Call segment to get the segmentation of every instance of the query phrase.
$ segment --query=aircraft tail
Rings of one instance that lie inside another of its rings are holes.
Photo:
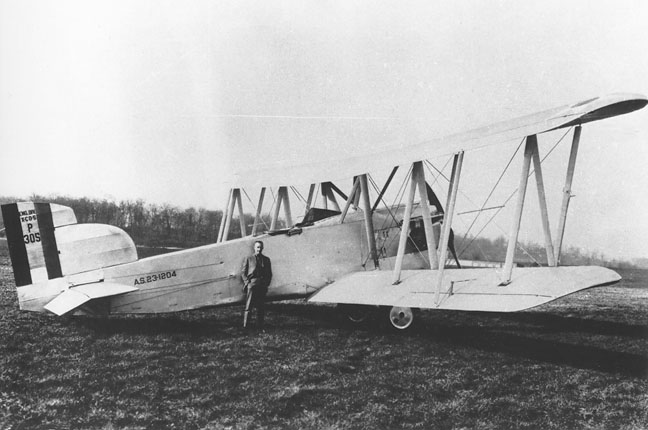
[[[76,216],[71,208],[57,204],[26,202],[19,202],[10,204],[2,205],[1,209],[5,227],[8,246],[20,302],[21,309],[40,311],[50,301],[64,291],[82,283],[86,285],[103,281],[103,276],[100,272],[95,275],[78,277],[84,279],[75,282],[74,275],[137,260],[137,251],[131,238],[122,230],[116,227],[100,224],[77,224]]]
[[[53,204],[19,202],[1,206],[5,226],[8,245],[13,268],[16,286],[28,285],[39,281],[58,278],[62,276],[62,272],[56,239],[54,232],[55,228],[67,225],[76,224],[76,218],[71,208]]]

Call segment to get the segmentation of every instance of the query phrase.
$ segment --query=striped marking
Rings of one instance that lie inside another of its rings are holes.
[[[23,232],[17,203],[10,204],[2,205],[2,214],[6,231],[7,240],[15,278],[16,286],[22,286],[31,284],[32,280],[26,248],[23,239]]]
[[[46,203],[34,203],[41,235],[41,242],[45,259],[45,264],[47,271],[48,279],[52,279],[62,277],[62,273],[58,249],[54,232],[54,227],[50,205]]]
[[[5,225],[7,238],[16,286],[23,286],[62,277],[62,272],[57,244],[54,231],[54,222],[50,204],[44,203],[20,202],[2,206],[2,213]]]

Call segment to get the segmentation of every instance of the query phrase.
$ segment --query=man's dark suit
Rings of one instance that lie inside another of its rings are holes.
[[[252,307],[256,307],[257,311],[257,322],[259,326],[263,325],[264,318],[265,298],[267,290],[272,278],[272,272],[270,259],[262,254],[257,254],[246,257],[243,261],[241,274],[244,284],[244,290],[247,296],[244,318],[244,327],[247,323],[247,317]]]

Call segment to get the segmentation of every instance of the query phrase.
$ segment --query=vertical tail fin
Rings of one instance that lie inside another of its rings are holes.
[[[77,220],[71,208],[56,204],[24,202],[3,205],[1,207],[16,284],[16,286],[22,286],[57,278],[62,277],[61,264],[54,229],[65,225],[76,224]]]
[[[122,230],[113,226],[101,224],[78,224],[72,209],[62,205],[42,203],[21,202],[2,206],[2,213],[17,287],[38,283],[74,274],[119,264],[137,261],[137,251],[132,239]]]

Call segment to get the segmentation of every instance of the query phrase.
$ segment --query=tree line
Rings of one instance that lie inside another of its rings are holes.
[[[504,262],[506,255],[508,239],[502,236],[493,239],[484,237],[469,237],[464,239],[461,235],[456,235],[455,244],[461,259],[483,261]],[[578,265],[594,265],[615,268],[648,268],[638,260],[634,261],[610,258],[599,251],[588,252],[576,247],[567,246],[561,251],[560,264],[569,266]],[[546,248],[542,245],[530,242],[520,242],[516,248],[514,260],[519,266],[528,266],[547,265]]]
[[[99,223],[117,226],[127,232],[138,246],[151,247],[170,247],[187,248],[216,243],[223,214],[221,210],[209,210],[202,208],[182,208],[168,204],[150,204],[141,199],[135,200],[124,200],[117,202],[104,199],[78,198],[62,196],[49,197],[33,195],[28,200],[61,204],[74,210],[78,223]],[[462,259],[499,262],[504,261],[507,247],[507,239],[501,236],[493,239],[484,237],[470,237],[464,238],[459,233],[455,238],[455,246]],[[561,265],[597,265],[619,268],[631,268],[639,266],[634,262],[618,259],[609,259],[599,252],[587,252],[575,247],[568,247],[562,252]],[[516,250],[515,261],[520,265],[546,265],[547,260],[544,246],[533,243],[521,243]],[[229,238],[241,238],[240,221],[235,217],[231,222]],[[254,215],[244,214],[244,220],[248,233],[254,221]],[[10,197],[0,197],[0,203],[10,203],[23,200]],[[269,225],[269,220],[266,215],[264,222]]]
[[[78,223],[95,223],[108,224],[119,227],[128,233],[137,245],[151,247],[193,247],[216,242],[223,215],[223,211],[191,208],[184,209],[168,204],[149,204],[142,200],[125,200],[117,202],[106,200],[84,198],[31,196],[30,201],[43,201],[60,204],[72,208],[76,216]],[[237,219],[231,224],[230,238],[241,237],[240,224]],[[18,201],[16,199],[2,198],[3,203]],[[252,223],[253,219],[246,219],[246,223]]]

